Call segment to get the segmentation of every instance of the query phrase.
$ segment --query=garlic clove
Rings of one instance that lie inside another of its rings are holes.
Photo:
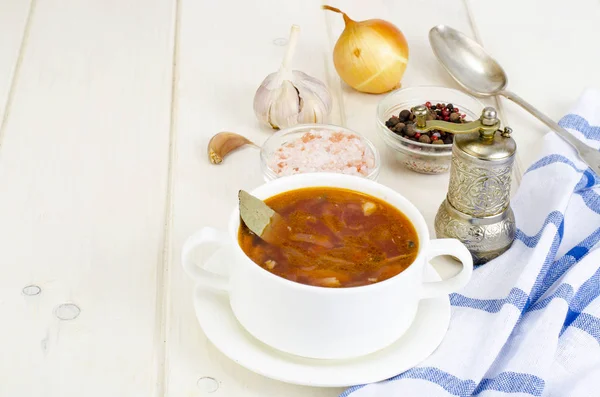
[[[241,135],[230,132],[220,132],[213,136],[209,142],[208,147],[208,155],[209,159],[212,164],[220,164],[229,153],[243,146],[248,145],[259,147],[248,139]]]
[[[332,101],[330,93],[324,85],[318,80],[300,71],[294,71],[294,83],[300,98],[300,112],[297,119],[298,123],[318,123],[324,121],[332,110]]]
[[[278,90],[272,91],[273,94],[270,99],[272,99],[268,114],[269,124],[274,128],[285,128],[295,124],[300,110],[300,100],[297,89],[291,82],[287,80],[283,82]]]
[[[272,102],[272,93],[273,89],[270,88],[276,78],[278,73],[270,73],[265,79],[261,85],[260,85],[255,94],[253,106],[255,114],[260,121],[265,124],[269,124],[269,112]],[[279,84],[275,87],[278,88]]]

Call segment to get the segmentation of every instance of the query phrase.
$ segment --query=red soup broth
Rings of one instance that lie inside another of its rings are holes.
[[[417,257],[419,242],[415,228],[405,215],[396,208],[377,198],[347,189],[320,187],[299,189],[282,193],[265,200],[268,205],[283,216],[292,231],[274,244],[266,243],[248,229],[242,222],[238,237],[241,248],[252,261],[275,275],[303,284],[325,287],[352,287],[373,284],[390,278],[405,270]]]

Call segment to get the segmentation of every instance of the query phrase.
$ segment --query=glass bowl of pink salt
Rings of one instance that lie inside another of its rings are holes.
[[[354,131],[340,126],[327,124],[302,124],[278,131],[266,140],[261,149],[261,165],[265,180],[267,181],[294,174],[324,172],[347,174],[364,177],[375,181],[379,175],[381,159],[378,152],[372,142],[362,135]]]

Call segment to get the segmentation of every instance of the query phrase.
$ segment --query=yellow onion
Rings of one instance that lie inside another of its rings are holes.
[[[378,19],[359,21],[351,20],[342,10],[324,4],[323,9],[343,14],[345,28],[336,43],[333,56],[335,68],[341,79],[347,84],[358,91],[377,94],[387,92],[399,87],[408,62],[409,51],[406,39],[402,32],[394,25],[386,21]]]

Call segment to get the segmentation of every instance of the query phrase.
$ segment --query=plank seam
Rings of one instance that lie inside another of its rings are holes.
[[[463,0],[464,5],[466,10],[469,21],[475,40],[483,47],[484,46],[479,30],[478,30],[474,15],[470,4],[470,0]],[[521,182],[524,173],[524,169],[521,158],[518,152],[515,158],[513,173],[517,186],[519,186]],[[503,103],[499,96],[494,96],[493,98],[501,120],[505,120],[504,124],[505,126],[509,125],[507,116],[504,110]]]
[[[167,353],[167,333],[169,309],[170,283],[169,275],[171,264],[172,246],[174,179],[174,166],[176,158],[176,140],[177,90],[178,74],[177,63],[179,51],[179,37],[181,6],[181,0],[174,0],[172,41],[173,45],[172,57],[169,140],[169,149],[167,171],[167,179],[165,207],[164,233],[162,249],[162,256],[157,274],[156,305],[156,335],[158,339],[158,345],[156,369],[157,379],[155,396],[160,397],[166,396],[168,378]]]
[[[33,17],[35,6],[37,0],[30,0],[29,7],[22,36],[17,58],[14,65],[8,93],[4,107],[4,112],[0,121],[0,148],[2,147],[3,141],[14,94],[24,55],[30,31],[31,21]]]
[[[332,28],[329,17],[326,12],[322,12],[324,19],[326,32],[328,39],[328,53],[326,53],[324,58],[325,70],[328,86],[333,95],[336,99],[340,121],[340,125],[346,127],[347,121],[345,110],[341,77],[338,76],[334,66],[332,67],[333,62],[331,60],[333,49],[337,40],[333,35]],[[328,4],[328,0],[322,0],[321,4],[324,5]]]

